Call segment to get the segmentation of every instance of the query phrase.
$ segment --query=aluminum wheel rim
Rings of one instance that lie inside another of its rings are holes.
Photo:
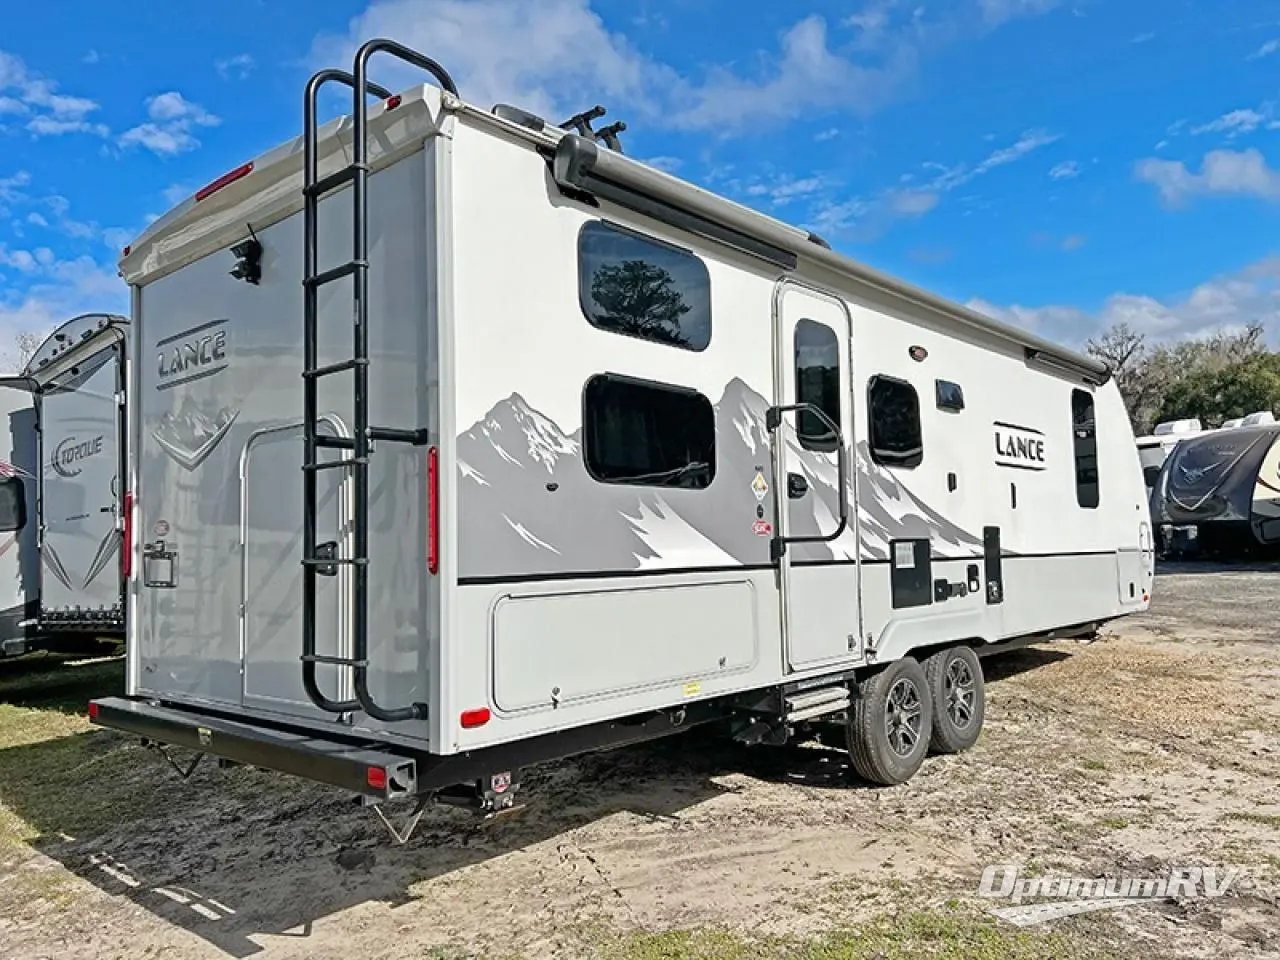
[[[969,664],[964,659],[954,658],[948,665],[945,677],[945,699],[947,715],[956,728],[965,729],[973,722],[976,693],[976,682]]]
[[[886,738],[892,751],[899,757],[909,757],[921,739],[922,702],[919,687],[908,678],[901,678],[893,684],[886,699],[885,722]]]

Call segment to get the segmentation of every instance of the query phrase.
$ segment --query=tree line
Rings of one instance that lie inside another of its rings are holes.
[[[1266,348],[1264,325],[1253,322],[1240,332],[1219,332],[1173,343],[1152,344],[1123,320],[1086,344],[1085,351],[1110,367],[1137,435],[1149,434],[1154,425],[1164,421],[1197,418],[1207,427],[1219,427],[1225,421],[1259,411],[1280,409],[1280,354]]]

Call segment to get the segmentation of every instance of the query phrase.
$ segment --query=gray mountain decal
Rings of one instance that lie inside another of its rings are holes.
[[[188,470],[194,470],[209,454],[226,434],[238,416],[238,412],[228,407],[223,407],[211,416],[200,410],[188,395],[183,400],[182,406],[177,414],[165,412],[152,434],[160,446],[177,462]]]
[[[714,481],[706,491],[600,484],[588,475],[582,459],[581,430],[568,434],[514,393],[494,406],[486,416],[458,438],[457,450],[460,487],[460,576],[467,578],[541,575],[769,563],[769,537],[755,534],[757,500],[750,485],[759,469],[769,481],[769,491],[760,505],[769,521],[774,516],[771,450],[764,422],[767,400],[736,377],[716,405],[717,461]],[[982,542],[921,502],[890,473],[871,461],[864,442],[855,448],[859,522],[833,543],[793,545],[793,559],[814,561],[855,558],[887,560],[890,539],[930,536],[935,556],[971,556],[980,551]],[[824,534],[834,529],[839,512],[835,456],[794,448],[794,452],[811,490],[803,500],[791,501],[792,534]]]

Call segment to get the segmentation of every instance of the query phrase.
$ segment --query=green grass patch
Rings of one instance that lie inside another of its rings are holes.
[[[1082,761],[1081,765],[1083,769],[1095,771],[1102,771],[1107,769],[1106,763],[1100,760],[1091,758],[1087,758]]]
[[[1243,811],[1234,811],[1226,813],[1224,818],[1258,824],[1274,828],[1280,830],[1280,814],[1265,814]]]
[[[925,957],[937,960],[1049,960],[1062,957],[1101,958],[1113,956],[1097,945],[1058,931],[1024,930],[1001,924],[995,919],[956,908],[905,912],[808,939],[772,937],[750,938],[722,929],[679,930],[615,935],[593,943],[590,955],[606,960],[854,960],[859,957],[892,960]]]

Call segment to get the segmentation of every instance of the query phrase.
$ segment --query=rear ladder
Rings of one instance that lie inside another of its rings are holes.
[[[368,689],[368,594],[369,458],[373,441],[426,445],[428,432],[369,425],[368,368],[368,224],[367,95],[391,99],[390,91],[367,80],[368,61],[375,52],[386,52],[433,75],[443,89],[456,96],[458,91],[447,71],[431,59],[389,39],[374,39],[364,44],[355,54],[353,74],[334,69],[320,70],[307,83],[304,106],[304,250],[303,254],[304,336],[303,388],[304,402],[302,663],[304,687],[310,700],[323,711],[340,714],[361,710],[374,719],[389,722],[426,718],[428,706],[422,702],[389,709],[376,704]],[[321,179],[318,175],[318,90],[331,81],[351,87],[353,100],[352,164]],[[317,576],[335,574],[339,565],[352,566],[352,648],[350,657],[317,655]],[[318,295],[320,287],[350,276],[353,289],[353,355],[349,360],[318,366]],[[353,487],[352,548],[350,557],[339,557],[336,543],[317,544],[318,505],[317,476],[321,470],[350,469]],[[320,272],[318,265],[318,218],[321,198],[349,182],[352,186],[353,258],[338,266]],[[353,375],[353,436],[321,435],[317,429],[319,379],[347,372]],[[316,677],[318,663],[352,669],[354,700],[331,700],[318,687]],[[350,456],[321,461],[320,450],[350,451]]]

